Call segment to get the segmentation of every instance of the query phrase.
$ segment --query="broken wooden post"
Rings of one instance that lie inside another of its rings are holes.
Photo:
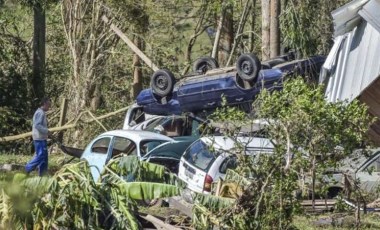
[[[223,182],[222,178],[220,178],[217,183],[217,186],[215,192],[215,196],[219,196],[221,192],[221,189]]]
[[[67,108],[68,104],[66,98],[63,98],[61,106],[60,115],[59,124],[57,124],[61,127],[65,124],[67,112]],[[63,141],[63,132],[59,132],[57,138],[60,143],[64,142]]]
[[[149,66],[153,71],[156,71],[160,69],[143,53],[143,52],[120,30],[117,26],[112,23],[111,22],[110,27],[128,46]],[[102,19],[105,23],[109,23],[109,19],[104,15],[103,14]]]

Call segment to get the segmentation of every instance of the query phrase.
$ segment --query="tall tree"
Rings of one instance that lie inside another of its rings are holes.
[[[46,37],[46,24],[45,9],[41,1],[37,1],[33,4],[34,20],[33,47],[33,75],[32,79],[33,93],[34,98],[41,98],[45,96],[45,59],[46,41],[45,43]]]
[[[226,9],[223,7],[219,18],[217,22],[217,29],[214,41],[211,57],[218,59],[217,55],[219,51],[220,46],[219,45],[223,28],[224,20],[225,22],[226,13]]]
[[[72,100],[70,108],[73,115],[76,116],[84,109],[88,108],[92,105],[91,109],[95,110],[99,107],[99,103],[101,99],[101,86],[104,80],[103,74],[105,61],[109,56],[108,50],[115,45],[118,39],[109,29],[109,27],[101,20],[101,16],[106,12],[98,0],[93,1],[65,0],[62,3],[62,17],[64,24],[64,28],[71,55],[72,63],[72,72],[67,81],[68,85],[69,97]]]
[[[223,65],[226,64],[228,57],[232,50],[232,46],[234,39],[234,20],[233,16],[234,10],[234,6],[230,3],[226,6],[225,11],[225,17],[222,25],[221,32],[221,38],[218,45],[219,46],[218,53],[218,59],[219,63]]]
[[[268,0],[263,0],[261,1],[262,11],[262,60],[264,61],[270,58],[270,1]]]
[[[270,57],[273,58],[279,55],[280,53],[280,28],[279,17],[281,6],[280,7],[281,0],[270,0],[271,9],[270,16],[271,20],[270,21]]]
[[[142,74],[141,63],[140,59],[137,54],[134,54],[133,57],[133,85],[131,92],[131,96],[132,98],[136,98],[138,94],[142,89]],[[143,46],[142,42],[143,43],[142,39],[137,36],[135,36],[134,39],[134,44],[141,50]]]

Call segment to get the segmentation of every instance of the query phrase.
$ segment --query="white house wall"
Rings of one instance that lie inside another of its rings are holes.
[[[328,100],[332,102],[344,100],[348,100],[351,101],[360,95],[360,93],[368,87],[380,74],[380,33],[373,27],[370,24],[363,20],[358,26],[350,32],[345,34],[339,50],[336,54],[330,53],[336,57],[331,58],[335,60],[334,65],[330,66],[331,69],[327,70],[330,74],[326,91],[326,96]]]

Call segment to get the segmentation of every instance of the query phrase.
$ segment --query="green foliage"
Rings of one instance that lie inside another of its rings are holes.
[[[29,124],[27,120],[30,115],[30,108],[31,100],[28,100],[28,80],[31,75],[31,68],[29,56],[31,52],[27,40],[22,37],[27,31],[26,25],[18,22],[26,19],[24,10],[18,7],[14,7],[18,12],[14,14],[10,13],[8,6],[0,7],[0,93],[0,126],[2,127],[0,131],[0,136],[4,136],[8,135],[17,134],[30,129]],[[6,150],[7,152],[14,151],[12,144],[1,144],[0,150]]]
[[[210,198],[208,202],[199,202],[194,211],[195,219],[199,222],[192,222],[197,228],[210,229],[213,225],[221,228],[242,229],[289,229],[293,227],[293,216],[300,211],[300,205],[294,194],[299,188],[299,178],[303,178],[303,172],[311,172],[314,178],[322,178],[322,173],[329,167],[333,167],[342,159],[348,157],[354,157],[353,150],[358,147],[366,137],[366,132],[373,120],[367,113],[367,108],[356,101],[350,103],[346,102],[330,103],[325,100],[324,94],[321,86],[317,87],[308,85],[301,78],[290,80],[285,82],[281,91],[271,91],[263,90],[254,103],[255,113],[250,115],[268,123],[265,132],[274,145],[274,153],[268,153],[262,152],[251,156],[244,155],[244,146],[238,151],[229,154],[235,154],[238,160],[238,166],[235,171],[229,170],[224,183],[234,183],[242,189],[234,204],[226,208],[216,199]],[[235,139],[241,129],[252,121],[249,116],[244,117],[236,108],[222,107],[213,116],[229,124],[230,130],[225,134]]]
[[[310,86],[304,83],[302,79],[295,79],[297,80],[285,82],[283,90],[274,92],[264,91],[256,101],[254,105],[257,110],[257,117],[268,120],[270,124],[270,137],[277,141],[278,139],[285,140],[289,138],[292,145],[291,147],[294,152],[300,152],[296,149],[302,147],[302,150],[310,154],[320,154],[323,158],[330,157],[341,158],[352,153],[353,149],[357,148],[365,138],[365,133],[373,121],[372,117],[368,115],[366,106],[355,100],[350,103],[345,101],[334,103],[326,103],[322,86],[316,87]]]
[[[340,0],[336,1],[322,0],[287,0],[281,13],[280,18],[281,27],[280,27],[283,38],[283,42],[285,47],[291,48],[299,51],[301,56],[306,57],[317,53],[322,54],[327,54],[332,46],[332,39],[331,39],[333,31],[332,24],[331,12],[345,3],[349,2],[349,0]]]
[[[6,182],[1,183],[0,212],[1,228],[19,228],[26,227],[27,229],[38,228],[48,229],[53,228],[86,229],[90,228],[101,229],[137,229],[141,228],[136,216],[138,211],[137,200],[174,196],[179,194],[180,188],[171,184],[158,183],[165,181],[162,167],[147,163],[136,162],[132,156],[115,160],[108,165],[108,170],[102,175],[102,179],[98,184],[93,181],[88,164],[83,161],[77,163],[66,165],[52,177],[29,177],[23,174],[16,174],[12,183]],[[116,173],[140,171],[144,175],[152,174],[156,176],[146,177],[140,177],[140,179],[149,179],[144,182],[137,181],[131,182],[124,180],[124,174]],[[135,163],[136,170],[128,166],[125,160],[130,160]],[[152,184],[151,180],[157,181]],[[170,179],[170,175],[165,176]]]

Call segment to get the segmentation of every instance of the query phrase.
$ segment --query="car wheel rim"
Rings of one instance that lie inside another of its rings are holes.
[[[158,76],[156,80],[156,85],[157,85],[159,89],[163,90],[167,88],[168,86],[168,82],[166,78],[164,77],[166,76]]]
[[[253,71],[253,67],[251,63],[252,62],[247,61],[243,61],[241,65],[241,70],[242,70],[244,74],[250,75]]]
[[[210,68],[211,66],[207,64],[204,64],[199,67],[200,72],[204,73],[208,71],[208,70],[212,68]]]

